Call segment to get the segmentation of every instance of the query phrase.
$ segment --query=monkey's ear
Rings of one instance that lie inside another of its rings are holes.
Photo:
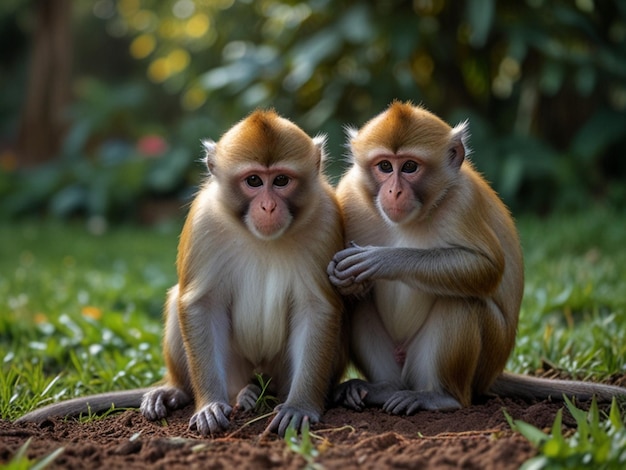
[[[210,174],[213,174],[216,163],[216,158],[217,144],[212,140],[208,139],[201,142],[205,151],[205,156],[204,160]]]
[[[326,134],[317,134],[313,139],[314,147],[315,145],[318,158],[317,165],[318,169],[322,168],[323,165],[327,158],[326,146],[327,138]]]
[[[344,128],[347,137],[347,141],[345,145],[348,151],[347,158],[347,162],[354,162],[354,152],[352,144],[353,140],[357,137],[358,133],[358,128],[348,125],[347,124]]]
[[[453,128],[451,132],[451,141],[448,153],[450,166],[459,169],[468,153],[467,148],[467,141],[469,138],[469,121],[466,120]]]

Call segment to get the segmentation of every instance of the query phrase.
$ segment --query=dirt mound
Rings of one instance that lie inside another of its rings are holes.
[[[521,419],[541,428],[550,427],[561,404],[545,402],[530,404],[513,400],[495,398],[462,410],[451,412],[422,412],[410,417],[393,416],[379,410],[355,412],[340,408],[329,409],[323,417],[323,421],[311,428],[312,441],[318,451],[314,463],[326,469],[435,468],[500,469],[515,468],[536,453],[526,440],[510,430],[503,413],[503,408],[516,419]],[[0,420],[0,462],[7,462],[28,439],[32,438],[27,455],[32,459],[40,459],[62,446],[64,450],[48,468],[81,469],[97,468],[152,469],[228,468],[249,469],[269,468],[302,469],[310,462],[275,435],[263,433],[269,418],[254,421],[254,415],[241,413],[233,416],[230,432],[213,438],[201,438],[186,428],[192,410],[188,408],[174,414],[165,422],[148,422],[134,409],[89,423],[80,423],[74,420],[53,419],[38,425],[29,423],[20,425]],[[564,413],[564,426],[574,426],[568,413]]]

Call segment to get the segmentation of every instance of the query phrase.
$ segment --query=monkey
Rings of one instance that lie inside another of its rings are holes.
[[[502,372],[514,345],[524,284],[523,256],[518,233],[508,208],[467,158],[469,129],[467,120],[453,128],[423,107],[395,100],[387,109],[367,122],[360,130],[348,128],[350,166],[340,180],[336,192],[344,217],[347,247],[336,254],[327,269],[330,280],[350,301],[348,325],[352,360],[365,379],[353,379],[340,384],[335,391],[335,401],[357,411],[367,406],[381,407],[391,414],[412,414],[420,410],[445,410],[466,407],[479,397],[493,393],[532,399],[559,398],[564,394],[573,394],[584,400],[596,395],[603,399],[626,394],[626,389],[614,386],[544,379]]]
[[[188,425],[202,435],[214,435],[227,429],[233,408],[252,410],[262,390],[250,380],[255,373],[267,374],[280,402],[267,429],[283,436],[290,425],[300,430],[305,421],[317,424],[324,409],[328,395],[339,380],[347,363],[347,344],[342,338],[344,302],[326,274],[326,267],[335,253],[344,246],[342,219],[334,192],[323,171],[325,158],[325,136],[310,137],[297,125],[272,110],[257,110],[228,130],[218,142],[203,141],[209,175],[193,200],[180,236],[177,259],[178,283],[168,291],[164,312],[163,354],[167,371],[162,384],[134,391],[114,392],[70,400],[36,410],[22,417],[19,421],[40,421],[52,415],[69,415],[87,411],[87,404],[95,412],[115,406],[138,407],[148,420],[163,419],[170,412],[193,402],[196,407]]]

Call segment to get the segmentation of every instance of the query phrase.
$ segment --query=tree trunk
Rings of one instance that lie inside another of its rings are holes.
[[[59,152],[67,125],[66,116],[70,95],[72,52],[71,27],[71,0],[39,0],[34,4],[37,10],[36,29],[34,34],[29,78],[18,131],[17,154],[21,166],[35,166],[50,160]]]

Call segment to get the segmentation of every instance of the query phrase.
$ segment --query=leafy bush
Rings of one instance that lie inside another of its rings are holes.
[[[189,192],[188,187],[196,182],[202,170],[194,164],[200,155],[200,140],[198,136],[195,148],[180,144],[174,137],[170,142],[164,131],[150,129],[149,121],[138,125],[134,113],[141,114],[139,110],[148,98],[142,86],[128,85],[116,89],[94,80],[88,80],[81,84],[82,98],[71,109],[73,125],[68,133],[61,156],[47,165],[33,169],[0,173],[1,215],[12,216],[42,211],[61,218],[75,215],[96,216],[117,220],[135,216],[142,201],[151,197],[182,197]],[[188,121],[182,124],[194,125]]]
[[[515,212],[588,208],[590,200],[626,207],[626,162],[620,156],[626,143],[626,3],[616,0],[603,2],[467,0],[462,7],[449,0],[411,2],[399,0],[294,2],[289,0],[250,1],[144,0],[137,2],[104,0],[75,4],[77,91],[65,148],[58,162],[31,173],[0,170],[0,198],[8,200],[1,213],[22,214],[34,208],[65,216],[69,213],[104,214],[133,213],[137,200],[154,195],[178,196],[197,182],[200,137],[216,137],[256,107],[273,107],[311,133],[327,133],[331,158],[328,170],[334,181],[341,175],[345,124],[360,126],[396,98],[421,103],[453,124],[469,118],[476,167],[484,173]],[[142,136],[157,135],[167,142],[169,151],[150,161],[137,154],[135,144]],[[0,94],[14,104],[15,81],[0,79]],[[0,11],[0,21],[8,19],[17,4],[22,15],[30,9],[26,4],[14,1]],[[7,116],[0,115],[0,128],[5,133]],[[92,74],[110,85],[82,78]],[[11,36],[24,41],[22,31]],[[28,21],[14,23],[15,30]]]

